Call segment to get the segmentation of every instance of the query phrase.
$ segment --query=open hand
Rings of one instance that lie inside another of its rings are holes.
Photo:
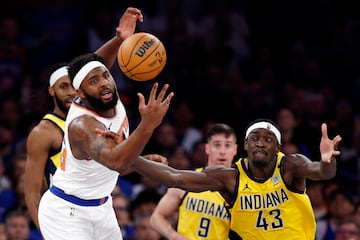
[[[175,93],[171,92],[167,95],[167,91],[169,87],[168,83],[164,85],[157,96],[157,92],[159,84],[155,83],[152,88],[150,94],[147,104],[146,104],[144,95],[142,93],[138,93],[139,101],[139,111],[141,116],[141,120],[142,120],[140,124],[142,124],[148,127],[152,130],[156,128],[162,122],[163,118],[167,112],[172,99]]]
[[[331,139],[328,138],[327,126],[324,122],[321,127],[322,133],[321,142],[320,140],[320,145],[321,161],[324,162],[331,163],[332,160],[341,153],[338,149],[338,145],[342,139],[338,134],[335,138]]]
[[[120,20],[119,19],[119,24],[117,28],[116,29],[116,34],[119,39],[123,41],[124,40],[128,37],[134,33],[136,26],[137,21],[143,22],[143,16],[141,12],[142,11],[136,8],[130,7],[129,7],[122,16]]]

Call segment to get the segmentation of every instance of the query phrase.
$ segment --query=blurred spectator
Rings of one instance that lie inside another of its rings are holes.
[[[9,178],[5,173],[5,168],[2,158],[1,153],[0,155],[0,192],[4,190],[6,190],[10,188],[11,187],[11,183]]]
[[[150,214],[153,212],[161,197],[161,195],[155,191],[151,189],[146,189],[142,191],[134,198],[136,199],[131,200],[130,205],[130,219],[133,221],[139,216],[146,214]]]
[[[149,153],[155,153],[168,157],[177,145],[177,141],[176,130],[174,126],[171,123],[167,122],[163,122],[155,131],[150,141],[145,148],[144,152]]]
[[[20,211],[12,211],[7,214],[5,222],[5,228],[7,236],[7,239],[12,240],[35,240],[35,238],[30,238],[30,230],[29,219],[27,215],[24,212]]]
[[[203,138],[201,130],[194,126],[194,121],[195,116],[193,110],[192,110],[189,102],[185,101],[174,102],[174,104],[170,110],[171,118],[171,122],[175,128],[177,140],[178,144],[182,146],[188,153],[191,152],[194,143],[202,139]]]
[[[174,168],[179,169],[186,170],[191,169],[192,165],[191,166],[191,161],[189,153],[182,147],[181,146],[177,146],[168,157],[168,165]]]
[[[25,168],[26,164],[27,156],[25,152],[19,152],[21,153],[17,153],[12,160],[11,165],[11,172],[10,176],[13,178],[18,178],[22,176],[25,172]]]
[[[137,216],[134,221],[135,222],[134,227],[135,225],[135,240],[160,240],[162,239],[159,233],[153,229],[150,223],[150,218],[151,214],[147,213],[148,214],[142,214]]]
[[[336,235],[335,240],[360,240],[360,225],[355,220],[351,219],[347,219],[338,224],[338,228],[336,232]]]
[[[355,208],[354,218],[355,222],[356,220],[359,225],[360,223],[360,202],[358,198]]]
[[[6,235],[5,223],[1,222],[0,223],[0,240],[7,240],[7,235],[6,237],[7,233]]]
[[[166,191],[166,187],[162,183],[155,181],[152,179],[145,176],[139,174],[139,181],[133,185],[131,193],[131,199],[135,199],[139,197],[139,194],[150,191],[156,192],[154,193],[161,195]]]
[[[199,141],[195,143],[194,144],[191,153],[190,152],[191,165],[193,169],[204,167],[207,165],[207,156],[205,150],[205,144],[203,141]]]
[[[329,201],[328,205],[329,207],[327,216],[317,221],[316,238],[320,240],[331,240],[335,238],[335,234],[338,226],[340,222],[350,217],[354,214],[355,210],[355,205],[354,201],[353,196],[349,194],[346,190],[341,189],[337,189],[332,192],[331,193],[328,200]]]
[[[288,154],[300,153],[299,148],[296,144],[292,143],[286,143],[281,145],[281,151],[285,154],[287,155]]]
[[[2,16],[0,23],[0,76],[8,76],[8,78],[2,78],[0,84],[3,87],[0,91],[10,90],[13,91],[19,91],[18,86],[20,86],[22,77],[25,75],[26,69],[28,67],[27,62],[27,51],[26,47],[23,43],[21,37],[20,23],[17,15],[12,15]]]
[[[277,111],[276,122],[280,128],[282,133],[282,144],[292,143],[296,144],[297,142],[297,132],[298,120],[294,113],[291,109],[287,107],[282,107],[284,108],[281,108]]]
[[[323,193],[324,181],[313,181],[309,180],[307,184],[307,189],[306,191],[310,199],[313,209],[315,217],[315,220],[318,221],[326,217],[328,213],[328,209],[326,204],[326,200],[324,198]]]
[[[128,198],[124,195],[120,193],[113,195],[113,206],[117,220],[121,230],[123,238],[125,239],[130,237],[134,237],[134,227],[130,218],[129,206],[129,202]]]

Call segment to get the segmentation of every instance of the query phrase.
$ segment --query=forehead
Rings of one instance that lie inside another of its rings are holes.
[[[108,70],[103,67],[99,66],[100,67],[96,67],[89,71],[89,72],[85,77],[85,79],[89,79],[90,78],[95,77],[102,74]]]
[[[60,77],[55,83],[54,86],[64,84],[64,83],[67,84],[71,84],[70,79],[68,75]]]
[[[210,141],[234,141],[234,136],[232,135],[227,135],[224,133],[218,133],[213,135],[212,135],[210,139]]]

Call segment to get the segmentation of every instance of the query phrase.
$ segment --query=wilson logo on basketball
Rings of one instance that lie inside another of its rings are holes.
[[[142,57],[143,57],[148,49],[155,43],[156,39],[152,38],[152,39],[149,40],[151,41],[144,41],[144,44],[138,48],[136,52],[135,53],[137,56]]]

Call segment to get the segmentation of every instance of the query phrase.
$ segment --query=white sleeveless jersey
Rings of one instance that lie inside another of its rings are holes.
[[[65,133],[63,143],[63,148],[60,166],[55,173],[53,180],[53,185],[64,190],[65,193],[71,195],[84,199],[96,199],[105,197],[110,195],[116,185],[119,173],[108,168],[92,159],[76,159],[72,153],[68,138],[68,126],[74,119],[82,115],[86,115],[94,117],[105,125],[108,130],[121,134],[127,138],[129,135],[129,125],[125,109],[120,100],[119,100],[116,106],[116,110],[114,116],[108,117],[103,117],[81,105],[75,101],[72,104],[67,115]]]

